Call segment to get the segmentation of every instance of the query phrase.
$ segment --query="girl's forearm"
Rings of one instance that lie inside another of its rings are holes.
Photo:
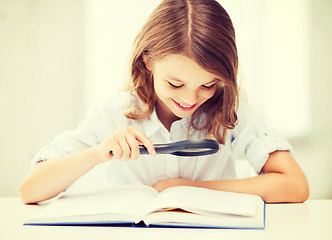
[[[81,152],[57,159],[51,159],[38,163],[31,171],[28,176],[24,179],[19,188],[20,197],[24,203],[35,203],[49,199],[57,195],[64,190],[75,181],[97,165],[99,160],[96,148],[90,148]]]
[[[264,201],[269,203],[280,202],[304,202],[308,198],[309,194],[308,188],[306,188],[306,180],[299,179],[293,178],[284,174],[278,173],[266,173],[258,176],[244,179],[224,180],[207,181],[203,182],[197,182],[198,186],[216,190],[229,191],[243,193],[253,194],[261,196]]]

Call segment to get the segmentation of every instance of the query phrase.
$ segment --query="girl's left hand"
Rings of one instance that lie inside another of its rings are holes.
[[[193,181],[181,178],[173,178],[165,180],[164,180],[157,183],[151,186],[154,188],[158,191],[161,192],[166,189],[171,187],[178,186],[192,186],[199,187],[199,183],[201,183],[197,181]]]

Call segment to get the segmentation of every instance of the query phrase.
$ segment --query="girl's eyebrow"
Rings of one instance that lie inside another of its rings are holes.
[[[218,78],[214,78],[214,79],[204,84],[201,85],[207,85],[207,84],[220,82],[222,81]],[[167,78],[173,81],[175,81],[180,83],[184,83],[184,82],[174,77],[168,76],[166,76]]]
[[[222,81],[218,78],[214,78],[214,79],[209,82],[208,82],[202,85],[206,85],[212,83],[217,83]]]

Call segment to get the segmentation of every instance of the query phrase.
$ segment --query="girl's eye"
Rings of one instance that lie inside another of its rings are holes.
[[[216,85],[214,84],[213,84],[209,86],[202,85],[202,89],[203,88],[208,90],[211,89]]]
[[[168,82],[171,87],[175,89],[178,89],[184,86],[183,84],[181,85],[175,85],[170,82]],[[213,84],[209,86],[202,85],[201,87],[206,90],[208,90],[212,89],[215,85],[216,84]]]
[[[168,82],[171,87],[175,89],[178,89],[182,87],[184,85],[178,85],[180,86],[176,85],[172,84],[173,83]]]

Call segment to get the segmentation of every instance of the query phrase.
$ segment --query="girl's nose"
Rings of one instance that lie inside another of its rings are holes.
[[[199,96],[198,91],[190,91],[190,92],[188,91],[184,97],[183,95],[183,100],[186,102],[183,102],[189,106],[191,106],[197,103]]]

